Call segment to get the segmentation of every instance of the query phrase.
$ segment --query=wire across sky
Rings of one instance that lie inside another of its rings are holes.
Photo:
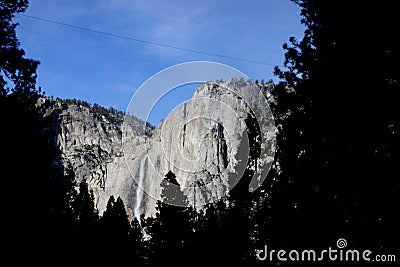
[[[95,33],[117,38],[143,43],[149,45],[158,46],[177,50],[194,53],[212,56],[229,59],[247,62],[251,63],[267,65],[272,66],[281,66],[281,64],[276,64],[260,61],[253,60],[242,58],[235,57],[204,51],[187,48],[180,47],[151,41],[141,39],[117,34],[103,31],[97,30],[75,25],[70,24],[50,19],[43,18],[24,14],[18,14],[21,16],[37,20],[62,26],[76,29],[89,32]]]

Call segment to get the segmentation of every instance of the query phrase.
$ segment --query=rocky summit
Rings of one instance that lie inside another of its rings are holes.
[[[54,100],[43,98],[38,103],[47,125],[44,130],[50,136],[49,140],[62,152],[54,161],[55,166],[64,171],[69,168],[74,171],[78,183],[85,178],[93,192],[98,210],[102,213],[110,196],[120,196],[124,202],[129,216],[151,216],[155,214],[156,202],[160,199],[162,179],[168,171],[172,171],[176,176],[180,189],[187,198],[187,203],[170,203],[175,205],[188,204],[200,209],[206,204],[219,199],[229,193],[246,169],[252,169],[254,176],[249,183],[249,190],[255,190],[265,177],[273,160],[275,148],[275,138],[276,128],[267,103],[273,99],[267,87],[257,85],[254,91],[254,83],[240,79],[232,79],[226,82],[208,82],[199,86],[191,100],[181,105],[155,128],[141,120],[113,109],[106,109],[96,105],[90,105],[80,100]],[[249,128],[257,124],[256,135],[249,138]],[[249,160],[251,151],[256,147],[258,152],[252,161]]]

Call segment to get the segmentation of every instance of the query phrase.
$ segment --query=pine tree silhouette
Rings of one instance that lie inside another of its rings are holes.
[[[171,264],[182,263],[183,258],[179,258],[180,252],[184,251],[191,238],[192,229],[190,223],[187,210],[187,201],[186,197],[180,189],[179,183],[177,182],[176,177],[170,170],[165,176],[161,184],[162,188],[162,194],[161,192],[162,201],[158,201],[157,212],[157,216],[151,228],[151,243],[152,251],[150,261],[157,264]],[[186,206],[181,205],[186,204]]]
[[[130,237],[129,235],[131,231],[130,225],[123,201],[119,196],[116,201],[114,196],[110,196],[105,210],[103,216],[100,221],[100,233],[102,233],[102,240],[106,242],[108,245],[107,253],[103,255],[102,259],[112,262],[124,262],[124,258],[120,255],[128,255],[132,256],[132,262],[136,261],[136,253],[133,249],[134,244],[130,242]]]
[[[395,22],[394,5],[386,1],[378,3],[365,3],[349,6],[343,1],[294,0],[301,8],[302,22],[306,27],[303,39],[290,38],[290,44],[284,44],[286,70],[276,69],[276,73],[283,81],[275,90],[278,101],[274,114],[280,129],[276,158],[280,165],[279,179],[272,188],[264,187],[271,197],[263,203],[265,209],[260,209],[269,220],[264,227],[271,229],[262,239],[269,240],[274,247],[322,247],[341,236],[352,240],[354,247],[386,248],[391,249],[398,247],[393,238],[398,222],[393,216],[394,204],[398,202],[399,183],[395,176],[395,163],[399,158],[399,131],[400,119],[396,110],[395,91],[400,89],[399,49],[393,36]],[[374,21],[373,17],[383,17]],[[367,40],[367,36],[374,36]]]

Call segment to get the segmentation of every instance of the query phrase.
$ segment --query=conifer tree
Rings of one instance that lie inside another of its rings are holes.
[[[175,174],[169,171],[161,183],[162,189],[161,196],[163,201],[158,201],[157,212],[157,216],[155,222],[153,223],[151,235],[152,253],[153,254],[150,260],[155,263],[163,264],[180,263],[178,262],[184,258],[179,258],[181,250],[183,252],[188,245],[191,236],[192,230],[187,210],[187,201],[186,197],[181,190],[178,182],[177,182]]]
[[[98,213],[95,207],[93,192],[91,189],[89,191],[88,184],[84,178],[79,185],[79,192],[77,198],[76,205],[76,209],[78,220],[78,227],[85,231],[91,229],[96,223],[98,219]]]
[[[130,253],[133,261],[137,260],[136,250],[135,245],[130,241],[134,240],[134,237],[130,236],[132,230],[124,204],[121,198],[119,197],[115,200],[114,196],[110,196],[105,210],[103,216],[100,221],[100,227],[99,232],[102,233],[102,240],[108,243],[108,249],[107,254],[103,255],[104,259],[111,260],[115,262],[123,262],[123,258],[121,258],[121,255],[127,255]],[[137,234],[136,230],[134,233]]]
[[[4,174],[2,186],[4,189],[2,203],[7,203],[13,198],[12,205],[6,205],[2,206],[5,216],[5,228],[9,234],[9,239],[5,241],[8,249],[14,252],[23,249],[26,255],[31,255],[33,260],[44,256],[43,251],[37,243],[39,239],[48,237],[47,223],[49,207],[47,201],[50,195],[49,188],[50,165],[51,160],[48,143],[42,131],[40,116],[35,106],[37,98],[41,95],[40,91],[36,86],[36,72],[39,62],[26,57],[16,34],[16,28],[18,24],[14,22],[14,15],[25,12],[28,6],[28,1],[0,0],[0,116],[3,126],[0,132],[0,139],[2,143],[0,168]],[[29,227],[25,224],[29,220]]]
[[[271,230],[262,238],[271,242],[273,247],[322,247],[329,241],[344,236],[352,240],[356,246],[383,247],[393,245],[392,235],[396,221],[392,215],[399,190],[399,183],[393,174],[395,170],[394,161],[399,160],[399,133],[400,121],[394,99],[395,91],[399,89],[399,49],[393,37],[395,18],[393,2],[385,1],[379,3],[361,2],[350,6],[344,1],[295,0],[301,9],[302,22],[305,26],[304,36],[300,41],[290,37],[290,44],[284,44],[285,54],[285,69],[276,68],[276,73],[283,81],[275,90],[278,103],[273,111],[279,131],[276,158],[279,168],[269,174],[280,175],[275,184],[264,187],[264,191],[269,193],[269,199],[262,200],[265,209],[260,209],[269,219],[264,228]]]

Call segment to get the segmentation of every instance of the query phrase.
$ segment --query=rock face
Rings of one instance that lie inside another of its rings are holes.
[[[87,105],[82,105],[80,101],[55,101],[48,99],[40,99],[38,105],[41,109],[45,119],[50,122],[48,127],[44,129],[51,136],[49,142],[58,147],[61,152],[60,157],[55,159],[55,164],[61,165],[62,169],[72,168],[75,173],[77,184],[85,178],[94,193],[97,207],[100,212],[104,211],[110,195],[121,196],[125,203],[131,203],[135,199],[136,189],[135,180],[131,176],[126,166],[124,154],[122,148],[122,137],[121,124],[124,118],[121,114],[113,114],[103,108],[100,112]],[[143,123],[139,120],[128,116],[125,120],[124,134],[129,135],[133,144],[144,144],[145,137]],[[142,152],[139,146],[132,146],[128,152],[132,155],[138,155]],[[128,213],[132,214],[132,205],[127,205]]]
[[[173,171],[182,190],[187,197],[189,204],[197,208],[202,208],[205,204],[213,202],[226,195],[242,176],[246,168],[251,168],[256,174],[250,185],[250,190],[255,189],[266,175],[273,160],[275,148],[275,128],[273,118],[270,112],[266,98],[267,92],[259,88],[254,88],[254,84],[243,80],[233,79],[227,82],[207,83],[198,87],[191,100],[180,106],[163,121],[146,141],[145,148],[147,152],[140,157],[146,157],[145,172],[144,180],[139,183],[146,193],[144,198],[140,198],[140,212],[150,216],[155,209],[156,200],[160,199],[161,189],[159,185],[164,176],[168,171]],[[260,128],[257,135],[248,139],[248,133],[251,122],[257,122]],[[251,148],[258,145],[258,153],[253,162],[249,162]],[[133,164],[129,167],[134,173],[138,173],[134,166],[138,164]],[[129,142],[124,142],[124,147],[130,148]],[[176,201],[171,203],[175,205],[185,205]]]
[[[272,162],[275,149],[275,127],[267,103],[261,99],[268,91],[250,89],[251,84],[243,80],[233,79],[225,83],[207,83],[199,86],[191,100],[178,108],[155,129],[151,129],[138,119],[125,116],[123,122],[120,115],[95,112],[92,107],[71,103],[42,99],[39,104],[42,108],[44,117],[50,118],[53,135],[52,140],[62,151],[60,162],[65,168],[69,166],[75,171],[78,182],[85,178],[93,190],[99,212],[103,212],[110,195],[119,196],[124,200],[129,216],[144,214],[148,216],[154,215],[157,201],[161,193],[161,181],[167,172],[171,171],[175,174],[181,189],[187,197],[189,204],[199,208],[226,195],[239,179],[246,168],[251,168],[256,174],[249,187],[255,189]],[[258,120],[259,130],[251,140],[247,139],[249,122]],[[249,164],[249,150],[253,147],[250,143],[255,141],[259,152],[253,163]],[[179,206],[184,203],[171,203]]]

